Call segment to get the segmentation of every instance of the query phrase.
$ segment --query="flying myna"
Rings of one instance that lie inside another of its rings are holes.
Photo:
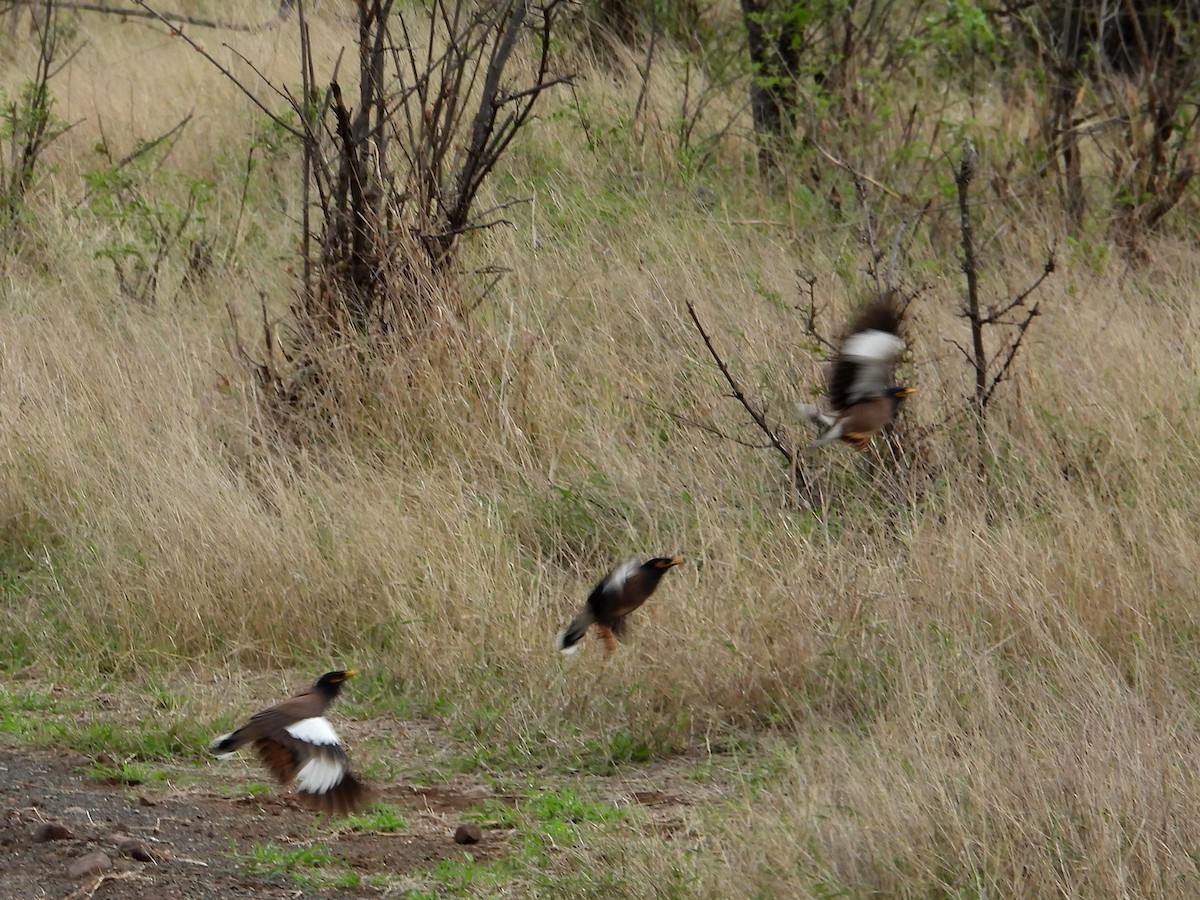
[[[557,638],[557,646],[562,653],[574,653],[589,627],[594,624],[610,655],[616,648],[616,640],[624,635],[627,616],[643,604],[655,590],[666,571],[685,562],[682,556],[653,558],[641,563],[632,558],[611,570],[591,591],[584,606],[567,627],[560,632]]]
[[[832,412],[827,414],[812,404],[797,404],[801,413],[828,430],[808,447],[814,449],[839,439],[865,452],[874,436],[893,421],[903,400],[914,392],[915,388],[894,385],[893,368],[906,345],[900,334],[902,309],[898,306],[896,292],[888,291],[864,307],[838,348],[828,375],[826,393]]]
[[[347,680],[356,674],[355,670],[330,672],[321,676],[311,688],[257,713],[241,728],[215,739],[210,746],[211,751],[224,758],[246,744],[252,744],[259,758],[281,784],[298,783],[298,799],[303,805],[322,812],[345,815],[362,808],[374,798],[373,792],[349,771],[348,755],[337,734],[323,714]]]

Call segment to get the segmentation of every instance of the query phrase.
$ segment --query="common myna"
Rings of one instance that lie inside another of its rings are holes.
[[[594,624],[610,655],[616,648],[616,639],[623,636],[626,625],[625,618],[644,603],[655,590],[666,571],[685,562],[682,556],[653,558],[641,563],[632,558],[611,570],[591,591],[584,606],[567,627],[560,632],[557,638],[557,646],[562,653],[574,653],[589,627]]]
[[[337,734],[323,714],[347,680],[356,674],[355,670],[330,672],[321,676],[311,688],[257,713],[242,727],[213,741],[209,748],[220,757],[227,757],[245,744],[252,744],[259,758],[281,784],[298,783],[298,799],[304,806],[327,813],[344,815],[360,809],[374,798],[373,792],[349,771],[348,755]]]
[[[812,404],[797,404],[801,413],[828,430],[808,447],[814,449],[839,439],[865,452],[873,436],[893,421],[903,400],[914,392],[916,388],[897,386],[893,383],[893,367],[906,345],[900,334],[902,311],[897,304],[896,293],[890,290],[868,304],[861,312],[836,352],[827,380],[826,395],[833,411],[828,415]]]

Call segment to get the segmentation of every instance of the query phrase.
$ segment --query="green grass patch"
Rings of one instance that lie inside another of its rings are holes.
[[[274,785],[262,782],[250,782],[245,784],[229,785],[205,785],[210,789],[225,796],[234,797],[246,797],[257,798],[272,794],[276,789]]]
[[[589,799],[571,788],[552,790],[529,790],[514,804],[493,800],[485,801],[464,812],[462,818],[488,828],[515,832],[514,855],[498,860],[480,861],[468,854],[461,858],[444,860],[424,873],[424,878],[435,887],[430,891],[411,893],[408,897],[474,896],[515,891],[520,893],[535,885],[540,891],[577,893],[603,887],[608,893],[621,894],[620,880],[602,879],[605,885],[600,885],[592,873],[554,871],[560,848],[581,846],[588,833],[605,833],[629,827],[631,812],[602,801]]]
[[[108,784],[133,786],[167,780],[166,773],[135,762],[126,761],[112,762],[97,760],[84,770],[85,776],[90,780]]]
[[[251,874],[286,876],[303,885],[321,889],[357,889],[364,884],[364,877],[347,866],[324,847],[316,844],[299,847],[285,847],[272,843],[255,844],[249,854],[240,858],[241,867]],[[378,876],[373,879],[376,884],[383,883]]]
[[[345,817],[344,825],[352,830],[376,833],[391,833],[404,830],[407,826],[406,820],[395,807],[383,802],[377,802],[363,814]]]
[[[519,873],[519,867],[515,861],[506,859],[486,862],[477,861],[469,853],[460,858],[443,860],[430,870],[427,877],[437,885],[437,889],[429,892],[412,894],[411,897],[426,898],[437,898],[449,894],[453,896],[478,896],[484,892],[495,891],[508,885]]]

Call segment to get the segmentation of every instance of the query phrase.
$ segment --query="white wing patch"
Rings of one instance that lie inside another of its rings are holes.
[[[287,726],[285,730],[294,738],[309,744],[321,746],[340,746],[341,742],[331,724],[325,717],[311,717]]]
[[[841,351],[842,355],[874,361],[890,361],[899,355],[905,348],[905,342],[897,336],[887,332],[872,329],[849,336]]]
[[[631,558],[614,569],[605,581],[604,588],[605,593],[618,593],[622,591],[627,580],[641,566],[637,558]]]
[[[345,766],[339,759],[330,757],[320,752],[316,752],[297,773],[297,780],[299,784],[299,790],[304,793],[317,794],[324,794],[341,783],[345,770]]]

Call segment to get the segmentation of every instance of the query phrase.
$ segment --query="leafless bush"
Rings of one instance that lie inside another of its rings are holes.
[[[429,335],[431,324],[462,319],[470,311],[457,281],[456,250],[464,236],[505,222],[504,209],[514,201],[481,211],[476,204],[478,192],[528,118],[542,92],[567,79],[551,75],[552,34],[562,0],[538,6],[528,0],[435,0],[428,8],[396,10],[394,0],[359,0],[357,7],[357,76],[345,90],[339,71],[327,79],[317,76],[303,3],[296,4],[300,30],[301,92],[269,85],[287,104],[290,116],[267,113],[302,144],[304,207],[301,282],[289,325],[291,337],[287,344],[268,333],[268,344],[282,348],[283,365],[271,358],[258,369],[272,396],[296,399],[306,386],[335,391],[327,354],[349,348],[359,362],[411,349]],[[236,83],[229,70],[192,43]]]
[[[966,282],[966,298],[961,313],[970,325],[971,345],[970,350],[959,347],[974,376],[974,390],[972,401],[978,445],[978,467],[981,475],[986,474],[987,412],[996,390],[1011,374],[1013,364],[1035,317],[1041,313],[1041,303],[1032,299],[1033,295],[1055,269],[1054,251],[1048,254],[1041,276],[1014,297],[993,305],[982,305],[980,298],[978,265],[975,250],[970,198],[970,187],[976,173],[978,158],[973,146],[967,141],[963,148],[963,156],[955,175],[958,196],[962,250],[962,268]],[[988,354],[986,338],[988,332],[998,328],[1008,332],[1002,340],[1000,349],[993,354]]]

